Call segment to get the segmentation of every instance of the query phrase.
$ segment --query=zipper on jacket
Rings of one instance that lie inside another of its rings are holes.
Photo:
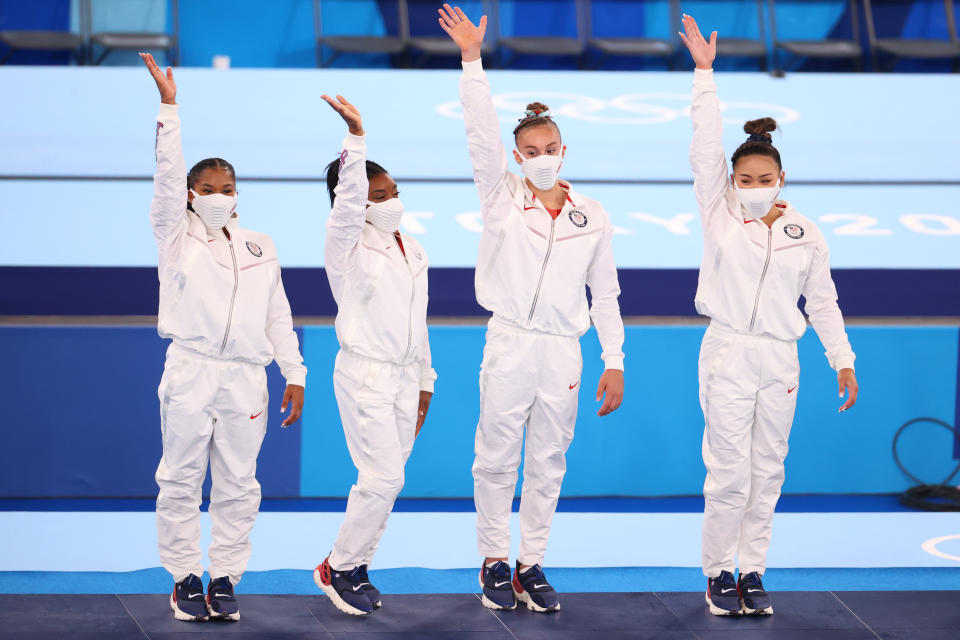
[[[551,221],[551,226],[547,249],[543,263],[538,283],[528,316],[527,323],[531,322],[533,317],[544,277],[547,264],[551,254],[555,230],[556,219],[554,217]]]
[[[409,353],[412,343],[412,316],[415,299],[415,278],[404,248],[401,252],[411,278],[411,291],[410,302],[408,312],[408,337],[406,349],[404,353],[403,362],[409,357]],[[399,240],[395,234],[394,238],[399,248],[401,245]]]
[[[768,237],[766,257],[756,293],[755,302],[749,327],[749,331],[752,332],[754,328],[761,292],[767,270],[770,262],[772,249],[772,227],[768,227]]]
[[[232,259],[234,276],[234,286],[232,291],[227,320],[226,328],[219,354],[222,355],[226,346],[232,322],[232,317],[239,280],[238,279],[238,268],[232,239],[228,239],[228,243]]]

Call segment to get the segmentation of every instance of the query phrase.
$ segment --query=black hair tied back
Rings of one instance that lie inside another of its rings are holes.
[[[737,148],[731,159],[731,166],[735,167],[740,159],[747,156],[758,155],[769,157],[777,163],[778,169],[782,171],[782,164],[779,152],[773,145],[771,133],[779,128],[774,118],[766,117],[748,121],[744,124],[744,132],[748,134],[748,138]]]

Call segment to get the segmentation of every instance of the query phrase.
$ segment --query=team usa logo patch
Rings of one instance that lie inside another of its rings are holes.
[[[572,223],[576,226],[582,228],[586,226],[588,221],[584,213],[577,209],[572,209],[569,213],[569,218]]]
[[[253,255],[258,258],[262,257],[262,251],[260,247],[256,244],[250,241],[246,241],[246,246],[249,251]]]
[[[784,233],[792,239],[801,239],[804,235],[804,229],[799,225],[790,223],[784,226]]]

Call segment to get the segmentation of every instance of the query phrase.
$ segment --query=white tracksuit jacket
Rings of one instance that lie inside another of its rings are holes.
[[[267,235],[240,228],[233,217],[226,226],[230,239],[221,231],[211,233],[196,214],[187,209],[187,174],[182,151],[177,106],[161,104],[157,118],[155,190],[150,217],[159,252],[158,270],[160,285],[158,331],[161,337],[172,339],[160,388],[163,454],[156,476],[160,490],[157,502],[158,538],[162,563],[178,581],[190,573],[201,575],[199,502],[208,459],[213,478],[210,512],[213,525],[209,572],[214,577],[229,575],[234,583],[240,580],[250,554],[249,536],[259,507],[260,489],[255,477],[256,460],[267,423],[267,395],[265,365],[276,359],[288,384],[305,385],[305,373],[273,243]]]
[[[806,298],[806,312],[825,348],[828,360],[833,369],[852,368],[855,357],[846,334],[829,265],[829,251],[822,233],[813,222],[797,213],[785,200],[774,204],[784,212],[769,229],[763,221],[745,218],[731,182],[721,139],[723,124],[712,70],[695,70],[691,116],[694,130],[690,155],[704,236],[704,251],[696,296],[696,310],[711,319],[700,353],[700,398],[705,417],[703,456],[707,470],[703,532],[703,569],[706,576],[715,577],[722,570],[734,570],[738,553],[741,572],[764,571],[774,509],[783,480],[783,466],[798,393],[799,375],[796,342],[806,330],[806,321],[796,305],[801,294]]]
[[[493,314],[487,333],[480,379],[481,406],[475,446],[474,478],[479,552],[485,557],[507,557],[510,545],[509,520],[526,426],[524,477],[519,518],[521,533],[519,560],[525,564],[542,564],[565,469],[565,453],[573,437],[582,364],[578,338],[588,330],[592,318],[600,339],[605,369],[622,369],[624,331],[617,300],[620,292],[612,249],[613,226],[602,206],[561,182],[568,200],[554,220],[519,175],[511,173],[486,75],[479,60],[463,63],[460,91],[470,154],[481,205],[483,225],[475,282],[478,302]],[[588,311],[585,286],[590,286],[593,302]]]
[[[433,392],[436,374],[432,368],[426,320],[428,298],[427,255],[416,239],[402,234],[403,253],[394,234],[382,232],[366,222],[365,214],[368,191],[365,137],[348,134],[344,140],[336,198],[327,225],[324,265],[337,306],[336,331],[341,348],[334,367],[334,389],[350,454],[359,476],[349,495],[345,517],[329,559],[333,568],[344,571],[371,562],[396,498],[404,483],[404,466],[414,444],[420,390]]]

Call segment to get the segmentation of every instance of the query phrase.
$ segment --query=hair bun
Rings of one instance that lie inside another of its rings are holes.
[[[778,127],[776,120],[768,117],[747,121],[743,128],[744,132],[750,135],[749,141],[761,141],[772,142],[771,132],[775,131]]]
[[[543,113],[549,112],[549,107],[541,102],[531,102],[526,107],[526,112],[531,113],[536,116],[538,116]]]

